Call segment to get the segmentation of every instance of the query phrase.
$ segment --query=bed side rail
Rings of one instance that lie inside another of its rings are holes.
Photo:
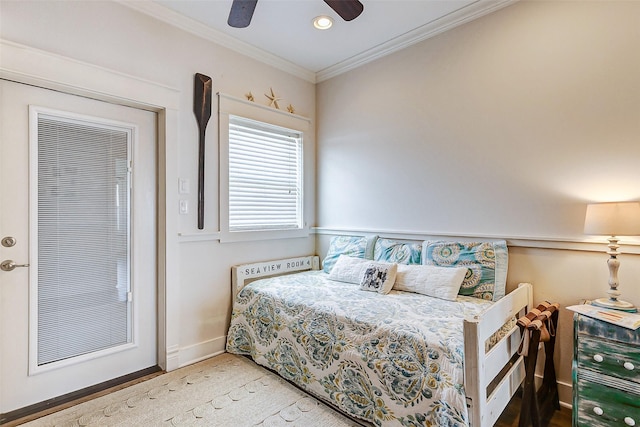
[[[319,270],[320,265],[318,256],[309,255],[311,256],[305,256],[253,263],[232,266],[231,272],[232,288],[232,298],[234,299],[238,292],[245,286],[252,281],[262,278],[275,276],[310,270]]]
[[[532,286],[528,283],[520,283],[517,288],[495,303],[480,315],[465,319],[464,323],[465,361],[465,390],[470,408],[469,413],[472,427],[493,426],[524,378],[524,366],[522,356],[516,356],[520,340],[520,330],[516,325],[497,343],[486,353],[485,348],[485,341],[511,318],[523,315],[532,307]],[[487,388],[490,383],[493,388],[488,396]]]

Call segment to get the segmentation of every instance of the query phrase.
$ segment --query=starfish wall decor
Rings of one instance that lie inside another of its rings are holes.
[[[244,96],[246,97],[248,101],[254,102],[254,97],[252,93],[253,92],[249,92]]]
[[[265,95],[269,100],[270,101],[269,105],[270,107],[274,107],[277,109],[279,109],[278,101],[282,99],[282,98],[277,97],[274,93],[274,92],[272,88],[270,88],[270,94],[265,94]]]

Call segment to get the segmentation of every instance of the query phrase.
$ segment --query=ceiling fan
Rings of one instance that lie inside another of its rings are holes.
[[[244,28],[249,26],[258,0],[233,0],[228,20],[228,24],[232,27],[237,28]],[[358,0],[324,0],[338,15],[346,21],[350,21],[358,17],[362,12],[364,8],[363,4]]]

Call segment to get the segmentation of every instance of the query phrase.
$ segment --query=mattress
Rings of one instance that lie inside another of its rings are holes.
[[[448,301],[413,293],[393,290],[386,295],[360,290],[358,285],[329,280],[326,273],[318,270],[259,280],[244,287],[236,297],[227,342],[227,352],[251,356],[257,363],[275,371],[284,378],[351,415],[380,426],[449,425],[469,425],[464,389],[463,366],[463,321],[465,317],[477,315],[493,303],[473,297],[459,296],[456,301]]]

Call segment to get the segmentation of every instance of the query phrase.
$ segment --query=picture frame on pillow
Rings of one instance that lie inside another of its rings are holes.
[[[328,276],[329,279],[358,285],[361,290],[377,292],[383,294],[388,294],[395,283],[398,265],[394,263],[390,263],[380,262],[358,258],[345,255],[340,255]]]
[[[364,271],[360,283],[360,289],[364,291],[371,291],[387,295],[392,289],[396,279],[398,264],[392,263],[374,262],[372,261],[365,264]]]

